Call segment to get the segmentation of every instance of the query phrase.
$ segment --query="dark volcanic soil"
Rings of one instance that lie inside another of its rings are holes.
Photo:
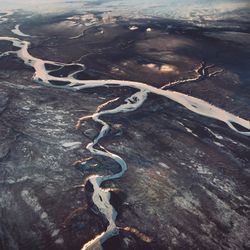
[[[104,244],[104,249],[250,249],[250,139],[236,133],[220,122],[197,115],[169,100],[151,94],[148,99],[140,109],[134,112],[104,117],[112,127],[109,134],[101,141],[101,145],[124,158],[128,165],[128,171],[121,179],[105,183],[105,187],[113,187],[111,201],[118,212],[117,224],[120,229],[120,235],[111,239]],[[79,130],[74,127],[79,117],[93,113],[100,104],[116,97],[126,98],[135,91],[125,88],[101,88],[78,92],[39,86],[31,81],[34,71],[13,56],[0,58],[0,214],[0,250],[37,249],[46,250],[63,249],[78,250],[97,234],[104,231],[107,223],[91,201],[91,185],[82,186],[89,175],[116,172],[118,167],[110,160],[100,157],[92,157],[84,147],[97,135],[100,127],[92,121],[85,121]],[[29,22],[16,14],[15,20],[22,24],[22,31],[32,35],[30,50],[31,54],[40,58],[64,62],[79,62],[85,64],[86,70],[77,77],[84,79],[124,79],[144,82],[159,87],[173,81],[196,77],[199,66],[202,62],[212,66],[208,73],[219,72],[213,76],[207,76],[197,81],[172,85],[168,88],[198,97],[248,120],[250,116],[250,70],[250,31],[248,22],[238,28],[219,28],[199,27],[179,21],[167,20],[135,20],[125,21],[119,18],[114,22],[104,22],[97,12],[95,24],[87,27],[84,22],[73,25],[66,15],[46,18],[40,17]],[[17,24],[11,20],[0,26],[0,36],[15,36],[9,31]],[[0,42],[0,51],[4,52],[11,49],[8,43]],[[86,160],[86,165],[77,164],[78,160]],[[129,30],[133,26],[137,26],[138,30]],[[60,70],[56,75],[64,75]],[[72,38],[80,34],[79,38]]]

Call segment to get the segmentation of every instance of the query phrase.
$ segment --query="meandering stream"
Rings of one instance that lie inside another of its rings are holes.
[[[12,42],[13,46],[19,48],[17,51],[8,51],[1,54],[0,59],[5,56],[15,55],[22,60],[26,65],[31,66],[34,70],[33,81],[50,87],[61,88],[77,91],[84,89],[99,87],[105,87],[109,88],[116,87],[129,87],[137,90],[137,92],[125,100],[121,105],[109,110],[98,109],[97,112],[90,116],[80,118],[78,124],[80,127],[81,122],[90,118],[101,125],[102,127],[97,137],[85,147],[94,155],[100,155],[113,159],[120,167],[120,172],[115,174],[106,176],[96,175],[90,176],[88,179],[93,186],[94,191],[92,197],[94,203],[101,213],[106,217],[108,224],[106,231],[97,236],[84,245],[82,249],[102,249],[101,245],[109,238],[120,233],[115,223],[116,219],[117,213],[110,203],[110,190],[101,187],[103,182],[110,180],[116,179],[121,177],[127,169],[127,164],[121,157],[101,147],[100,149],[94,148],[98,143],[109,131],[109,126],[101,117],[108,114],[112,115],[123,112],[132,112],[139,108],[147,99],[149,93],[163,96],[174,101],[178,104],[197,114],[219,120],[227,124],[233,130],[243,135],[250,136],[250,122],[197,98],[181,93],[175,91],[160,89],[141,82],[117,80],[80,80],[76,78],[78,73],[85,70],[85,65],[76,63],[68,64],[40,59],[33,56],[29,53],[30,42],[13,37],[0,37],[0,41]],[[77,68],[72,72],[63,77],[55,76],[56,72],[70,66]],[[16,26],[15,34],[29,36],[21,32],[19,28],[21,26]],[[234,125],[236,124],[246,129],[246,131],[241,131]]]

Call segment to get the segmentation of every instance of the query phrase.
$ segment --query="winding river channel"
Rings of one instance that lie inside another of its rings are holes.
[[[233,130],[246,136],[250,136],[250,122],[226,111],[210,104],[202,100],[188,95],[174,91],[156,88],[145,83],[140,82],[117,80],[81,80],[77,79],[77,74],[85,69],[85,65],[76,63],[68,64],[59,62],[44,60],[32,56],[29,52],[30,42],[13,37],[0,37],[0,41],[11,42],[14,47],[18,48],[18,50],[5,52],[0,55],[0,59],[5,56],[14,55],[21,59],[26,65],[31,66],[34,70],[33,81],[40,84],[51,87],[68,89],[75,91],[98,87],[114,88],[112,87],[129,87],[138,91],[134,94],[125,100],[122,104],[110,110],[98,109],[97,112],[87,117],[83,117],[79,119],[77,126],[80,126],[82,121],[88,119],[92,119],[102,126],[98,136],[90,143],[85,147],[94,155],[99,155],[110,158],[120,166],[120,172],[112,175],[103,176],[99,175],[93,175],[88,178],[94,189],[92,197],[93,202],[102,214],[106,217],[108,224],[106,231],[98,235],[83,246],[82,250],[93,249],[102,249],[102,245],[106,240],[119,233],[119,230],[116,225],[116,219],[117,213],[110,202],[110,190],[102,188],[102,183],[111,180],[122,177],[127,168],[126,162],[119,156],[101,147],[98,149],[95,147],[98,143],[109,131],[109,126],[101,117],[108,114],[112,115],[123,112],[132,112],[139,108],[147,99],[149,93],[151,93],[165,97],[173,101],[191,111],[200,115],[222,121],[228,125]],[[55,76],[55,72],[70,66],[76,67],[75,71],[70,73],[66,76],[61,77]],[[13,32],[19,36],[29,36],[20,31],[20,26],[17,24]],[[243,127],[245,131],[240,131],[237,127]]]

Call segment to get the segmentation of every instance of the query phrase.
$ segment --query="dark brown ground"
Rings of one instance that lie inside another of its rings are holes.
[[[235,133],[223,124],[214,120],[201,117],[162,97],[151,95],[145,104],[135,112],[105,118],[112,126],[110,134],[100,143],[124,158],[128,165],[128,171],[121,179],[104,185],[118,189],[112,195],[112,202],[119,213],[117,224],[121,229],[120,236],[105,243],[105,249],[250,249],[250,199],[249,138]],[[115,97],[126,97],[134,91],[127,89],[96,89],[75,93],[69,91],[43,87],[31,82],[33,71],[13,57],[0,59],[0,174],[0,209],[1,213],[0,234],[0,249],[8,250],[25,249],[80,249],[83,244],[105,229],[106,222],[90,202],[91,187],[79,188],[89,174],[116,172],[118,167],[106,159],[95,157],[82,167],[72,163],[90,156],[85,147],[101,128],[91,121],[85,122],[79,131],[74,128],[79,116],[92,114],[100,104]],[[191,27],[186,23],[168,20],[135,20],[130,22],[118,21],[114,24],[98,24],[98,28],[88,29],[83,38],[69,40],[68,37],[79,34],[79,28],[73,28],[64,23],[65,17],[38,18],[27,22],[17,15],[16,20],[24,22],[23,31],[32,35],[30,52],[37,57],[64,62],[80,61],[88,67],[81,79],[126,79],[146,82],[159,87],[170,81],[196,76],[195,70],[202,61],[216,66],[210,70],[224,70],[214,77],[172,87],[172,89],[193,95],[249,120],[250,116],[249,101],[249,59],[250,49],[248,24],[237,30],[226,30]],[[163,73],[156,69],[148,68],[147,64],[154,64],[158,66],[171,65],[175,70]],[[11,35],[8,30],[14,25],[10,22],[0,26],[1,35]],[[6,43],[0,42],[0,52],[8,50]],[[131,25],[139,25],[139,30],[131,31],[127,28]],[[74,147],[64,146],[69,142],[80,142]],[[147,27],[152,27],[152,32],[145,32]],[[100,35],[100,27],[105,31]],[[126,226],[134,229],[125,230]]]

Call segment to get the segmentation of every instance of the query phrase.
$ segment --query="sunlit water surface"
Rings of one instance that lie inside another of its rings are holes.
[[[15,10],[20,9],[28,11],[32,11],[41,13],[74,11],[78,12],[91,11],[107,11],[115,15],[122,15],[130,17],[136,17],[149,16],[154,17],[158,16],[163,17],[190,19],[216,19],[225,18],[225,16],[232,18],[232,12],[239,10],[245,10],[249,8],[250,4],[248,0],[209,0],[211,1],[203,0],[119,0],[86,0],[88,1],[80,0],[42,0],[38,1],[32,0],[1,0],[0,7],[0,11],[9,10]]]

